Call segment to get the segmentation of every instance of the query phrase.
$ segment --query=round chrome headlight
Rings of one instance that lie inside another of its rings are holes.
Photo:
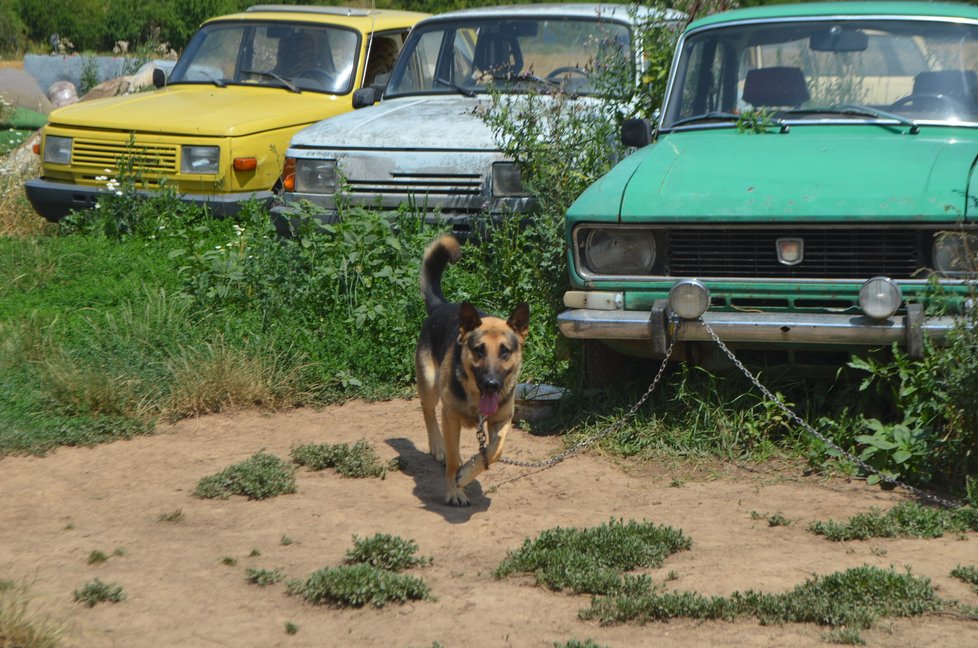
[[[646,275],[650,273],[656,258],[656,246],[653,234],[649,231],[621,229],[594,229],[586,236],[584,250],[584,261],[587,268],[591,273],[613,275]]]
[[[709,291],[705,285],[696,279],[688,279],[676,283],[670,290],[668,298],[669,307],[675,313],[685,320],[695,320],[699,318],[706,312],[710,305],[710,296]]]
[[[900,306],[902,301],[902,293],[899,285],[886,277],[875,277],[866,281],[860,289],[859,294],[859,305],[865,315],[875,320],[885,320],[894,314]]]
[[[939,232],[934,238],[932,256],[935,269],[941,274],[949,276],[959,276],[978,272],[978,235],[959,232]]]

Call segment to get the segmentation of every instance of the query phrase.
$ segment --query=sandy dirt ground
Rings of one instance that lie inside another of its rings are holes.
[[[378,647],[547,646],[574,639],[611,647],[826,646],[825,629],[812,625],[763,626],[756,622],[676,622],[604,627],[577,619],[589,597],[544,591],[526,578],[495,579],[491,573],[510,550],[547,528],[596,526],[613,518],[646,520],[683,529],[694,545],[648,573],[659,583],[672,571],[669,589],[721,595],[750,588],[772,592],[786,591],[811,577],[865,564],[903,569],[931,579],[941,596],[976,605],[978,596],[948,574],[956,565],[978,563],[977,534],[928,540],[884,540],[832,543],[805,530],[812,520],[843,519],[874,506],[889,507],[905,496],[855,482],[804,477],[799,466],[653,465],[617,461],[591,452],[540,472],[497,465],[467,490],[474,505],[462,510],[442,505],[441,469],[428,454],[418,401],[395,401],[273,414],[245,413],[211,416],[160,427],[156,435],[90,448],[63,448],[45,457],[8,457],[0,460],[0,578],[29,583],[35,612],[63,625],[65,646],[90,648],[374,646]],[[305,578],[318,568],[340,565],[354,538],[382,532],[414,540],[433,564],[411,572],[428,583],[438,600],[377,608],[343,609],[312,605],[286,594],[283,583],[262,588],[245,581],[246,568],[280,569],[289,578]],[[405,468],[382,479],[347,479],[331,471],[297,471],[298,493],[261,501],[200,499],[191,495],[198,481],[264,449],[287,459],[290,448],[300,444],[353,442],[364,438],[386,459],[400,457]],[[978,647],[978,623],[946,615],[932,615],[910,620],[884,620],[862,635],[871,646]],[[508,457],[527,460],[544,458],[561,447],[560,438],[535,436],[517,429],[510,438]],[[88,608],[73,601],[73,591],[95,579],[123,586],[125,601]],[[785,515],[793,525],[772,527],[751,513]],[[111,555],[105,563],[87,564],[94,549]],[[161,515],[181,511],[181,521],[162,521]],[[287,621],[299,626],[296,634],[285,633]]]

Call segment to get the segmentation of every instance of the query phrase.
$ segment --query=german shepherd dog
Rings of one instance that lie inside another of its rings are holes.
[[[447,302],[441,291],[441,277],[446,266],[460,259],[460,245],[454,237],[445,235],[432,242],[425,251],[420,272],[420,289],[429,315],[422,326],[415,354],[417,383],[431,455],[445,464],[446,493],[445,503],[454,506],[469,506],[463,488],[501,457],[506,436],[510,429],[514,411],[514,395],[522,360],[522,351],[528,331],[529,307],[525,302],[518,305],[506,320],[484,314],[468,302],[457,304]],[[474,454],[463,466],[460,453],[460,432],[462,427],[476,428],[484,424],[489,438],[482,453]],[[436,407],[441,401],[441,427],[436,416]]]

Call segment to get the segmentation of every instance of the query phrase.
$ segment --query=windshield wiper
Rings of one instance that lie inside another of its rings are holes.
[[[866,116],[892,120],[909,127],[908,134],[917,134],[920,126],[913,120],[903,116],[869,106],[858,104],[834,104],[829,106],[822,107],[800,108],[783,111],[783,114],[811,114],[820,113],[850,115]]]
[[[692,123],[703,121],[714,121],[729,120],[736,121],[740,119],[741,115],[730,112],[710,112],[691,116],[673,122],[669,127],[672,128]]]
[[[435,82],[456,90],[459,93],[467,97],[472,97],[476,96],[476,92],[472,90],[447,80],[437,77],[433,79]]]
[[[240,71],[245,74],[250,74],[272,78],[280,82],[287,89],[295,93],[300,94],[301,90],[292,83],[289,79],[285,78],[274,72],[270,71],[242,70]]]

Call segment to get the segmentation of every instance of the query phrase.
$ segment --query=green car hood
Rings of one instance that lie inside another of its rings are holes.
[[[666,133],[657,142],[632,154],[581,196],[568,214],[573,218],[633,221],[676,221],[709,222],[737,220],[761,222],[795,221],[899,221],[916,222],[957,220],[966,214],[969,181],[978,150],[978,135],[974,130],[955,129],[923,126],[917,135],[906,134],[906,129],[862,125],[820,126],[794,126],[786,133],[741,133],[732,128]]]
[[[50,113],[49,123],[54,126],[177,135],[229,137],[246,135],[307,124],[350,110],[352,106],[350,97],[311,92],[291,93],[286,89],[262,87],[234,86],[219,88],[209,85],[188,85],[174,85],[166,89],[72,104]]]

